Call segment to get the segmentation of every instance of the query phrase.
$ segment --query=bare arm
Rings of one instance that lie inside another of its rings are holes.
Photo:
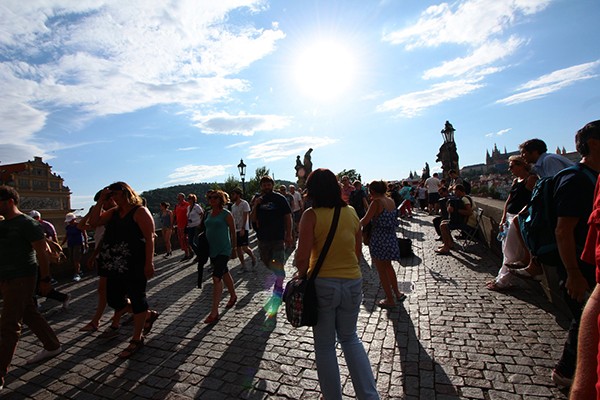
[[[299,223],[298,243],[295,255],[296,267],[297,267],[299,276],[305,276],[308,270],[311,251],[314,239],[314,230],[316,222],[316,215],[312,209],[308,209],[303,213]]]
[[[583,301],[585,292],[590,290],[587,282],[580,271],[576,253],[576,246],[574,232],[579,219],[576,217],[558,217],[557,226],[555,230],[556,239],[561,260],[567,272],[567,278],[566,285],[567,293],[575,300],[579,302]]]
[[[363,226],[367,225],[372,219],[374,217],[379,214],[379,201],[377,200],[373,200],[369,206],[366,215],[360,220],[360,224]]]
[[[231,213],[228,213],[226,219],[229,229],[230,239],[232,248],[232,252],[235,252],[235,250],[237,246],[237,240],[235,223],[233,217]]]
[[[31,242],[32,247],[36,253],[38,263],[39,267],[40,277],[41,278],[49,277],[50,273],[49,266],[49,261],[46,250],[46,238]],[[39,285],[39,290],[42,295],[46,295],[51,289],[50,283],[46,282],[40,281]]]
[[[244,213],[243,211],[242,221],[241,232],[242,236],[245,232],[245,226],[248,224],[250,212],[246,211]]]
[[[597,379],[597,364],[599,336],[598,327],[598,317],[600,314],[600,285],[597,285],[594,290],[584,309],[581,319],[579,331],[579,336],[577,350],[577,364],[575,378],[570,394],[570,400],[586,400],[596,398],[596,391],[595,387]]]

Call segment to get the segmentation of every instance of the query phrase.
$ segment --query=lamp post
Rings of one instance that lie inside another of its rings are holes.
[[[246,170],[246,166],[243,161],[243,159],[241,159],[241,160],[237,167],[238,167],[239,173],[241,178],[242,186],[243,196],[245,196],[245,180]]]

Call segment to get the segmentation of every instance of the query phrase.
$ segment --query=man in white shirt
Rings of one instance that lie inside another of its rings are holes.
[[[248,254],[252,261],[252,270],[256,272],[256,258],[251,250],[248,246],[249,242],[249,215],[251,210],[248,202],[242,198],[242,190],[239,188],[233,188],[231,195],[232,204],[231,211],[233,216],[236,229],[237,245],[236,252],[241,264],[240,272],[247,272],[247,270],[244,259],[244,253]]]
[[[425,180],[425,186],[428,192],[428,204],[429,202],[428,208],[429,214],[433,214],[437,213],[438,202],[439,198],[439,193],[440,181],[438,178],[438,174],[434,172],[433,176],[432,176]]]
[[[291,205],[294,225],[294,231],[296,238],[298,231],[298,226],[303,210],[303,204],[302,195],[296,190],[294,185],[289,185],[289,193],[293,196],[293,201]]]

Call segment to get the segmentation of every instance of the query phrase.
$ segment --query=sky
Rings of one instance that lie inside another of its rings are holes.
[[[460,0],[447,2],[419,0],[170,0],[26,0],[3,0],[0,6],[0,166],[43,157],[70,187],[72,208],[88,208],[96,191],[114,181],[125,180],[138,192],[180,184],[224,181],[232,176],[239,179],[237,165],[243,158],[249,180],[257,168],[267,167],[276,179],[295,181],[295,160],[312,147],[313,168],[327,167],[336,173],[354,168],[364,180],[406,178],[412,170],[420,173],[427,161],[432,171],[441,170],[435,158],[443,141],[440,131],[448,119],[454,126],[460,166],[484,163],[486,150],[514,151],[526,139],[537,137],[545,140],[551,152],[558,146],[574,152],[574,133],[586,123],[600,118],[600,43],[597,30],[600,8],[599,0]]]

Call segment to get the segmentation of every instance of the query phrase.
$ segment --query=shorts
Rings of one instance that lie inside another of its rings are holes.
[[[302,215],[302,211],[300,210],[298,210],[293,212],[293,220],[296,224],[299,223],[300,220]]]
[[[236,242],[238,249],[239,247],[248,246],[249,242],[249,235],[248,230],[245,230],[243,235],[239,232],[240,231],[236,232]]]
[[[225,255],[219,255],[215,257],[210,257],[210,260],[213,267],[213,271],[212,276],[220,279],[224,278],[222,277],[229,272],[227,265],[230,257]]]
[[[72,246],[68,246],[67,248],[68,258],[73,262],[79,263],[81,261],[83,253],[83,245],[74,245]]]
[[[285,255],[284,240],[275,240],[273,241],[259,241],[258,246],[260,257],[264,265],[277,275],[285,276],[284,264],[286,259]]]
[[[428,198],[429,204],[435,204],[440,198],[440,197],[439,193],[435,192],[436,193],[430,193],[428,194]]]
[[[148,306],[146,294],[146,287],[147,281],[145,277],[144,278],[138,277],[134,278],[128,275],[129,276],[108,277],[107,282],[107,302],[109,306],[117,311],[121,310],[127,306],[127,299],[129,298],[132,308],[133,314],[138,314],[148,310]]]

